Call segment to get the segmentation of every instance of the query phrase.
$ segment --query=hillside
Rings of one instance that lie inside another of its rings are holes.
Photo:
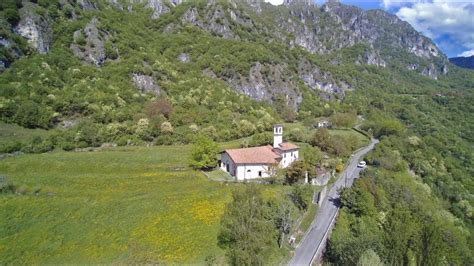
[[[451,63],[460,67],[472,69],[474,69],[474,56],[469,56],[471,57],[457,57],[449,58],[449,60]]]
[[[8,0],[0,2],[0,108],[3,132],[11,135],[0,143],[1,153],[40,153],[56,150],[70,151],[99,146],[174,145],[191,143],[196,134],[202,133],[219,142],[251,136],[267,131],[277,122],[300,122],[309,130],[318,118],[349,114],[364,117],[363,128],[381,139],[380,147],[366,158],[377,171],[369,172],[357,191],[366,201],[358,203],[373,206],[362,211],[347,208],[347,214],[336,227],[336,236],[365,243],[364,232],[382,224],[377,215],[397,211],[398,218],[404,215],[400,208],[417,219],[412,235],[397,244],[421,243],[425,224],[446,220],[437,230],[446,244],[440,252],[449,263],[470,264],[473,256],[464,248],[472,244],[473,183],[470,177],[474,176],[474,106],[474,76],[471,71],[454,66],[432,41],[395,16],[379,10],[365,10],[331,1],[321,7],[302,1],[287,1],[281,6],[273,6],[259,0],[233,1],[100,0],[22,1]],[[387,253],[393,243],[379,240],[396,237],[388,231],[401,232],[403,227],[379,229],[376,252],[385,262],[395,264],[420,258],[423,248],[416,244],[394,256]],[[330,247],[328,261],[355,264],[364,250],[353,251],[351,241],[344,244],[333,243]],[[309,142],[310,136],[294,133],[290,137],[299,142]],[[417,207],[415,200],[431,203],[426,210]],[[5,172],[15,175],[6,165]]]

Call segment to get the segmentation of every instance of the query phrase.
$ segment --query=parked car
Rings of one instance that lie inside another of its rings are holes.
[[[365,168],[367,164],[366,163],[365,161],[362,161],[358,163],[357,167],[360,168]]]

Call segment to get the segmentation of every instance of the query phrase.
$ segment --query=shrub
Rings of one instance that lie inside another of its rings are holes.
[[[68,142],[69,141],[64,141],[62,142],[61,142],[59,146],[64,150],[66,151],[70,151],[74,150],[75,146],[74,143]]]
[[[20,151],[22,149],[23,145],[21,142],[17,141],[11,141],[13,142],[4,143],[1,145],[0,146],[0,153],[11,153],[16,151]]]
[[[157,137],[155,143],[158,145],[171,145],[173,144],[173,140],[172,136],[168,135],[159,135],[161,136]]]
[[[16,186],[11,182],[10,182],[6,176],[0,176],[0,193],[14,193],[16,190]]]
[[[129,136],[124,135],[124,136],[119,137],[116,142],[117,145],[120,146],[126,146],[128,144],[129,140]]]

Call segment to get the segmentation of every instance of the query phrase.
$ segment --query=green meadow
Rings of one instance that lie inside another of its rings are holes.
[[[203,263],[208,256],[213,256],[219,261],[223,260],[224,252],[216,245],[220,218],[223,213],[226,203],[230,201],[232,188],[239,185],[210,181],[200,172],[190,169],[187,164],[190,146],[159,146],[155,147],[125,147],[93,152],[55,152],[40,154],[28,154],[0,160],[0,174],[16,185],[21,194],[0,194],[0,253],[1,263],[28,264],[83,263]],[[263,192],[267,198],[280,195],[282,187],[268,185]],[[226,147],[235,145],[227,142]]]

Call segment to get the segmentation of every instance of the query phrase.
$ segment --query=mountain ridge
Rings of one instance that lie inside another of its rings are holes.
[[[451,63],[460,67],[472,69],[474,69],[474,54],[473,56],[467,57],[457,57],[449,58],[449,60]]]
[[[384,66],[386,61],[390,61],[390,54],[383,49],[396,49],[400,48],[421,58],[428,59],[429,63],[424,65],[415,60],[405,64],[408,69],[417,70],[424,75],[434,78],[447,72],[447,62],[446,57],[431,40],[418,33],[407,23],[402,21],[395,16],[380,10],[373,10],[365,11],[356,7],[343,5],[337,2],[329,2],[319,7],[306,1],[287,1],[281,6],[276,7],[262,1],[211,1],[206,4],[208,14],[202,22],[196,16],[200,16],[195,7],[189,7],[181,19],[183,22],[192,24],[209,32],[228,39],[241,37],[228,27],[234,22],[243,27],[257,28],[256,33],[264,32],[270,35],[272,39],[284,42],[291,48],[299,46],[312,53],[325,54],[361,43],[368,44],[372,50],[368,56],[373,60],[366,60],[370,64]],[[78,19],[74,7],[87,12],[96,11],[105,8],[113,8],[123,12],[133,12],[134,6],[140,5],[153,11],[149,19],[157,20],[164,15],[175,12],[178,7],[186,4],[194,6],[205,2],[189,1],[181,1],[145,0],[129,1],[127,8],[119,1],[103,1],[95,3],[85,0],[76,4],[66,1],[60,2],[60,10],[73,20]],[[17,25],[13,26],[13,32],[25,37],[41,54],[47,52],[52,41],[50,30],[51,18],[47,15],[48,11],[43,11],[43,15],[39,15],[34,12],[35,4],[26,2],[19,10],[20,19]],[[273,17],[273,21],[256,25],[255,21],[258,15],[266,16],[274,12],[278,12],[283,16]],[[398,27],[403,30],[396,35],[387,33]],[[2,57],[3,66],[12,63]],[[164,28],[165,32],[171,30],[173,23]],[[5,35],[4,42],[11,42]],[[391,45],[387,45],[381,41],[382,39]],[[227,6],[226,11],[221,7]],[[36,9],[41,8],[36,4]]]

